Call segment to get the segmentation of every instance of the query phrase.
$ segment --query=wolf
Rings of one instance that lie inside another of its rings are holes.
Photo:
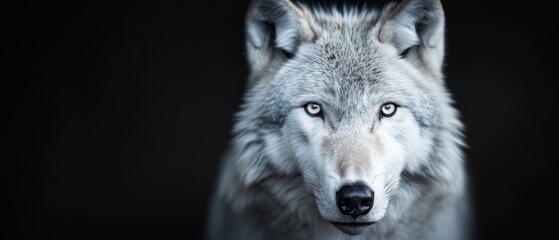
[[[206,235],[209,239],[470,239],[470,208],[468,202],[468,180],[463,155],[464,141],[463,126],[451,95],[445,84],[443,71],[445,47],[445,19],[442,4],[437,0],[416,0],[390,1],[379,6],[353,5],[331,6],[286,0],[255,0],[250,3],[246,18],[246,50],[250,74],[242,105],[236,116],[232,139],[223,159],[209,210]]]

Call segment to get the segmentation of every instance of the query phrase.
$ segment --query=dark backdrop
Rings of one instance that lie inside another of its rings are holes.
[[[2,107],[1,150],[2,200],[2,234],[18,239],[199,239],[203,228],[207,204],[216,173],[216,167],[229,139],[234,113],[238,108],[245,85],[247,67],[243,51],[243,18],[249,1],[214,0],[208,1],[164,0],[124,2],[120,1],[63,2],[22,1],[16,6],[1,5],[0,42],[1,52],[0,85]],[[466,125],[468,167],[473,180],[479,239],[522,237],[540,239],[549,234],[556,237],[558,165],[555,140],[557,100],[556,90],[557,50],[556,8],[542,3],[495,1],[482,3],[443,0],[447,18],[447,81]]]

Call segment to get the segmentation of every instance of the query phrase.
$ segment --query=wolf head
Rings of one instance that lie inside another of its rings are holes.
[[[246,187],[250,187],[270,179],[286,177],[301,177],[321,219],[333,224],[345,233],[358,234],[366,230],[372,224],[388,218],[397,219],[413,210],[411,205],[429,191],[439,191],[450,195],[460,179],[461,151],[461,125],[445,87],[441,71],[444,52],[444,16],[440,2],[436,0],[411,0],[390,3],[380,8],[333,8],[315,7],[287,0],[255,0],[250,6],[247,17],[247,54],[251,72],[248,87],[235,129],[236,169]],[[425,186],[422,191],[399,191],[414,184]]]

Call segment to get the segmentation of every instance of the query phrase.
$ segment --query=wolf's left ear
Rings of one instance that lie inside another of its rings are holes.
[[[409,59],[415,65],[426,70],[438,78],[440,77],[444,54],[444,27],[445,19],[443,9],[439,0],[404,0],[394,4],[389,4],[384,11],[385,13],[381,18],[382,24],[377,36],[381,42],[390,43],[396,47],[402,57]]]
[[[305,41],[311,41],[315,36],[310,21],[310,15],[305,7],[290,0],[253,0],[249,7],[246,18],[246,42],[248,59],[252,73],[264,71],[274,60],[281,60],[294,54],[300,44]]]

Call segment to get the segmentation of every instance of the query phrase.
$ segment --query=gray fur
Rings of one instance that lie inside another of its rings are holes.
[[[412,0],[389,4],[381,9],[359,9],[348,7],[341,11],[309,6],[286,0],[255,0],[250,6],[247,16],[247,52],[251,73],[243,105],[238,114],[230,149],[224,158],[209,217],[207,239],[468,239],[466,178],[463,166],[461,123],[445,86],[441,70],[444,51],[444,17],[440,1]],[[338,212],[334,197],[341,185],[361,181],[375,191],[375,205],[369,214],[358,217],[355,221],[373,221],[377,223],[359,235],[347,235],[328,222],[355,220]],[[304,111],[304,105],[310,102],[322,104],[323,117],[308,116]],[[400,105],[393,117],[381,117],[379,108],[388,101]]]

